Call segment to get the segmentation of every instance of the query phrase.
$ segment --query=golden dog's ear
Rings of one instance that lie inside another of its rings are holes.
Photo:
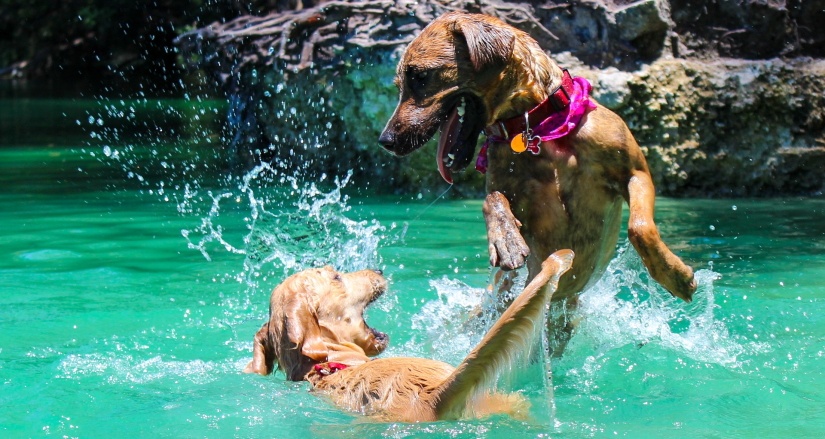
[[[454,33],[463,37],[467,44],[471,62],[475,70],[479,71],[487,67],[506,64],[512,54],[515,41],[515,34],[508,28],[502,27],[482,20],[457,17],[453,29]]]
[[[317,362],[323,362],[327,361],[328,350],[323,340],[322,331],[319,324],[317,314],[314,308],[304,300],[298,300],[297,303],[293,303],[289,310],[287,310],[284,323],[287,329],[287,334],[290,342],[299,350],[301,354]]]
[[[253,343],[253,358],[242,371],[245,373],[256,373],[262,375],[268,375],[272,372],[276,356],[269,334],[269,322],[265,322],[256,334]]]

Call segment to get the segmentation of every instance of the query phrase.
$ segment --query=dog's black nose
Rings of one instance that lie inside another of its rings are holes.
[[[384,130],[380,136],[378,140],[381,145],[386,148],[390,149],[394,146],[395,142],[395,134],[388,130]]]
[[[379,275],[383,275],[383,271],[379,269],[374,269],[373,271]]]

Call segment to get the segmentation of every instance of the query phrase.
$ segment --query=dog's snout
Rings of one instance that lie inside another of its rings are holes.
[[[372,328],[370,328],[371,331],[375,339],[379,344],[383,344],[384,346],[389,342],[389,338],[388,334],[378,331]]]

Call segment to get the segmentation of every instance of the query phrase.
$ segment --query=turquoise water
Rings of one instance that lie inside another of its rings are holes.
[[[309,393],[306,383],[286,383],[281,375],[263,378],[240,373],[250,356],[252,336],[266,317],[269,291],[290,272],[325,262],[342,269],[381,267],[390,278],[391,290],[368,310],[367,322],[392,336],[387,355],[416,355],[458,362],[481,335],[477,327],[463,324],[475,306],[485,303],[484,290],[489,274],[480,201],[368,195],[346,176],[331,176],[314,186],[285,170],[259,169],[239,178],[223,178],[214,121],[220,104],[184,101],[17,100],[0,101],[0,320],[0,434],[4,437],[375,437],[725,437],[825,437],[825,199],[708,200],[658,199],[657,217],[662,234],[673,249],[699,271],[700,288],[692,305],[677,302],[649,280],[636,254],[621,237],[619,253],[601,282],[583,294],[580,325],[563,358],[553,361],[552,389],[543,389],[522,378],[514,381],[534,403],[533,417],[526,422],[505,418],[425,424],[380,424],[342,412]]]

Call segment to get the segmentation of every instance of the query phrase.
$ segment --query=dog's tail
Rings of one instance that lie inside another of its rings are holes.
[[[476,347],[455,370],[433,393],[436,402],[436,412],[439,419],[456,419],[464,416],[469,400],[496,377],[497,373],[513,359],[517,353],[527,350],[537,325],[542,325],[546,306],[558,286],[559,279],[572,265],[574,254],[572,250],[559,250],[546,259],[542,264],[542,269],[495,323]]]

